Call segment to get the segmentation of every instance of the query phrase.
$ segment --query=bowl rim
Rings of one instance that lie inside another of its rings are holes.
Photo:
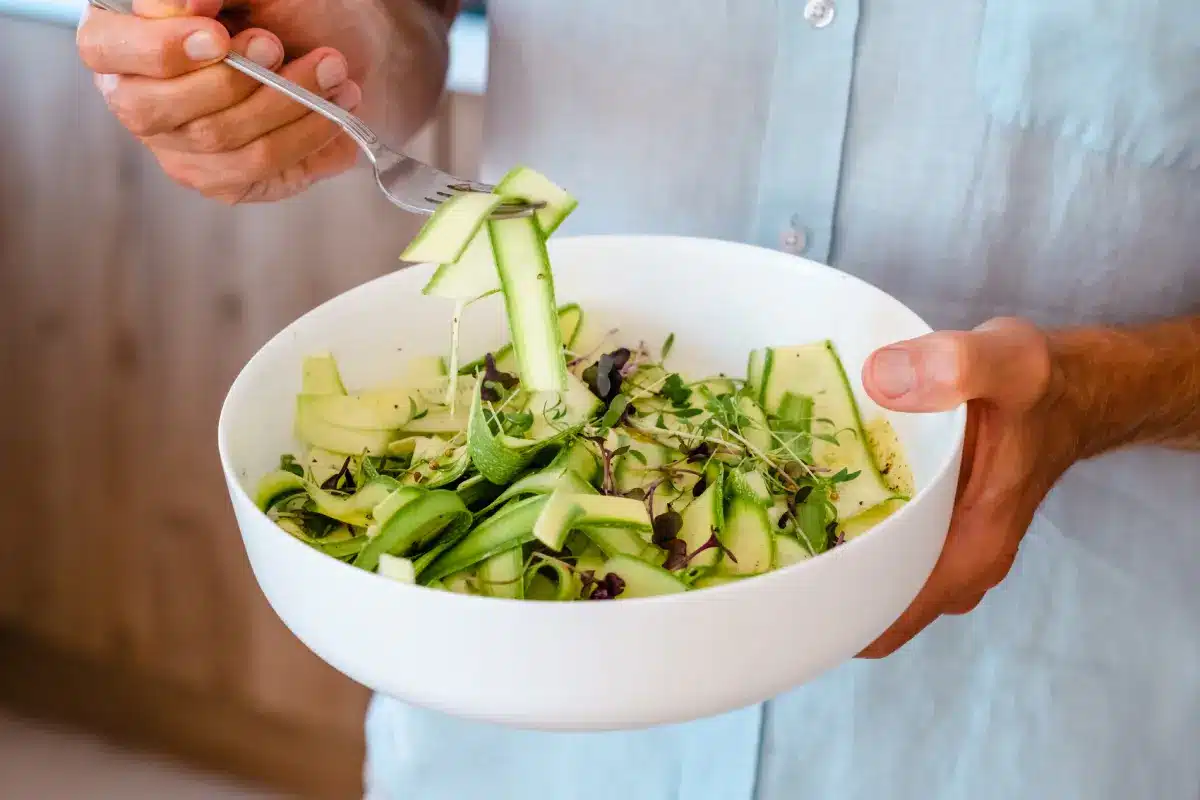
[[[417,268],[433,269],[436,265],[422,263],[409,265],[373,278],[325,300],[290,322],[259,347],[243,366],[231,384],[222,403],[217,425],[217,443],[222,469],[229,491],[253,510],[256,519],[273,530],[285,547],[301,548],[311,556],[329,563],[330,568],[348,570],[365,578],[385,582],[401,592],[422,592],[430,602],[465,603],[476,609],[508,607],[519,607],[532,614],[614,614],[614,608],[683,605],[694,599],[691,592],[638,598],[627,598],[620,603],[538,602],[520,599],[459,594],[396,581],[318,552],[278,527],[258,508],[238,477],[228,453],[228,419],[232,414],[232,402],[258,361],[287,337],[290,332],[331,304],[369,292],[376,284],[394,279],[395,274]],[[592,234],[555,238],[550,246],[569,242],[571,246],[586,247],[589,242],[670,243],[712,248],[717,247],[794,260],[812,270],[836,273],[838,279],[850,281],[866,291],[881,295],[910,313],[928,333],[934,331],[930,325],[906,304],[880,288],[857,276],[822,263],[762,246],[709,237],[644,234]],[[788,566],[704,589],[704,597],[729,598],[761,590],[797,575],[819,563],[848,558],[867,547],[876,536],[863,535],[850,540],[831,550]],[[961,404],[949,412],[955,424],[953,437],[941,461],[927,485],[915,493],[911,500],[868,532],[880,531],[914,513],[912,509],[942,481],[960,458],[966,430],[967,405]]]

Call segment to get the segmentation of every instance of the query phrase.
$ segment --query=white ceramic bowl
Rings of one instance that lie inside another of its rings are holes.
[[[284,451],[295,451],[291,418],[304,354],[331,349],[351,388],[393,379],[410,356],[445,353],[449,337],[450,304],[419,293],[432,269],[422,266],[390,274],[336,297],[291,324],[256,353],[231,387],[219,423],[219,448],[233,503],[253,572],[274,610],[295,635],[326,662],[375,691],[456,715],[522,727],[555,730],[622,729],[691,720],[764,701],[850,658],[887,628],[913,599],[935,563],[946,533],[960,464],[965,410],[933,415],[891,415],[920,490],[913,501],[870,533],[815,559],[746,581],[682,595],[611,602],[543,603],[465,596],[392,582],[322,555],[272,525],[247,494]],[[930,330],[920,318],[886,293],[841,272],[775,251],[711,240],[616,236],[551,240],[558,302],[580,302],[586,313],[656,347],[671,331],[677,335],[670,364],[688,374],[743,374],[749,349],[832,338],[856,384],[861,365],[873,348]],[[502,302],[498,298],[471,306],[462,325],[463,354],[470,357],[507,341]],[[880,412],[858,388],[867,418]]]

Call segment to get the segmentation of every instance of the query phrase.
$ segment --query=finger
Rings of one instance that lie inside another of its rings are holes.
[[[76,36],[80,57],[89,69],[100,74],[138,75],[155,78],[170,78],[192,72],[219,61],[228,52],[230,37],[224,27],[215,20],[199,17],[186,17],[152,20],[95,9],[80,27]]]
[[[320,150],[342,132],[336,124],[313,112],[309,112],[298,120],[256,139],[238,150],[214,155],[185,154],[189,161],[184,182],[210,196],[226,198],[233,195],[240,199],[251,184],[271,179],[299,164],[308,156]],[[349,101],[361,99],[361,93],[356,84],[349,82],[339,91],[340,97],[335,98],[351,108],[355,105]]]
[[[323,148],[305,158],[298,164],[274,178],[256,183],[240,197],[231,201],[240,203],[271,202],[293,196],[322,180],[341,174],[354,166],[358,155],[358,148],[348,136],[339,135]]]
[[[348,136],[339,135],[319,151],[305,158],[302,163],[304,170],[313,182],[328,179],[344,173],[355,166],[359,157],[359,146]]]
[[[944,577],[935,575],[931,576],[914,601],[896,621],[879,637],[858,654],[858,658],[877,659],[890,655],[917,635],[940,616],[947,590]]]
[[[340,127],[314,112],[309,112],[298,120],[258,138],[233,156],[246,164],[246,174],[252,176],[254,180],[262,180],[301,163],[305,158],[319,151],[342,133]],[[362,94],[355,83],[347,83],[341,90],[335,102],[348,108],[354,108]]]
[[[155,145],[173,149],[214,154],[237,151],[264,135],[296,121],[310,113],[307,108],[274,89],[266,86],[259,88],[240,103],[191,121],[156,141]],[[339,92],[347,92],[340,100],[357,105],[361,96],[356,85],[347,82],[348,68],[345,58],[332,48],[319,48],[284,66],[280,73],[284,77],[323,96],[330,97]]]
[[[194,72],[167,80],[134,76],[109,76],[98,82],[109,107],[127,129],[140,137],[149,137],[172,131],[189,122],[233,106],[250,96],[261,84],[225,64],[214,64]],[[268,68],[276,68],[283,58],[283,47],[279,40],[268,32],[253,28],[233,38],[231,49]]]
[[[1045,336],[1029,322],[1000,318],[969,332],[941,331],[886,347],[873,353],[863,368],[864,389],[877,403],[889,409],[911,412],[947,411],[969,400],[987,400],[997,404],[1025,408],[1042,395],[1049,380],[1050,366]]]
[[[962,599],[948,603],[944,611],[946,615],[965,615],[975,610],[981,602],[985,594],[983,591],[979,593],[971,593]]]
[[[879,638],[860,653],[862,658],[881,658],[894,652],[917,635],[943,614],[960,614],[972,610],[986,592],[1001,582],[1014,563],[1022,532],[1029,522],[1017,520],[1014,514],[989,504],[980,504],[965,510],[961,506],[956,510],[942,551],[927,581],[909,607]]]
[[[133,0],[132,11],[136,16],[152,19],[161,19],[186,16],[216,17],[222,6],[222,0]]]
[[[890,656],[912,640],[942,615],[965,615],[976,609],[985,595],[986,591],[969,592],[961,599],[942,602],[937,606],[915,605],[874,642],[862,651],[857,657],[867,659],[877,659]]]

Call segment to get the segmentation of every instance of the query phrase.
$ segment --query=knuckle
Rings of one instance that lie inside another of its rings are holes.
[[[974,358],[975,345],[973,339],[967,332],[944,332],[941,336],[942,340],[940,344],[945,354],[946,360],[954,366],[948,382],[951,388],[962,390],[966,389]]]
[[[1006,348],[1011,354],[1009,368],[1015,373],[1020,375],[1020,385],[1027,390],[1023,393],[1018,393],[1013,399],[1031,404],[1045,395],[1051,381],[1053,369],[1050,338],[1044,331],[1027,318],[1003,316],[990,319],[975,330],[1003,334],[1006,342]]]
[[[278,153],[268,138],[259,138],[245,147],[241,154],[241,161],[246,175],[252,180],[258,180],[277,170]]]
[[[184,133],[193,151],[204,154],[215,154],[225,152],[231,149],[231,133],[229,127],[216,120],[209,118],[201,118],[188,123],[185,127]]]
[[[223,69],[216,72],[214,86],[210,91],[214,97],[219,97],[226,105],[232,105],[244,99],[247,93],[245,87],[248,79],[231,69]]]
[[[156,104],[138,93],[118,91],[108,97],[109,107],[124,127],[137,137],[148,137],[164,131],[163,110]]]
[[[168,77],[174,74],[172,55],[168,47],[160,40],[146,55],[147,69],[153,76]]]

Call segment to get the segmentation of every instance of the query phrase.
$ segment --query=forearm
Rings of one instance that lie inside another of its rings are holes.
[[[1117,328],[1073,328],[1049,334],[1055,369],[1056,393],[1076,421],[1081,459],[1126,446],[1142,444],[1200,450],[1200,316],[1175,319],[1143,327]]]
[[[382,0],[382,6],[389,23],[386,27],[388,34],[382,52],[383,57],[365,92],[364,107],[368,122],[394,145],[402,146],[436,114],[450,60],[449,30],[457,0]]]
[[[448,32],[458,0],[331,0],[335,3],[354,2],[353,13],[346,13],[347,28],[326,36],[322,43],[340,48],[351,60],[351,76],[363,87],[363,100],[357,113],[391,145],[401,147],[435,114],[443,89],[449,58]]]

